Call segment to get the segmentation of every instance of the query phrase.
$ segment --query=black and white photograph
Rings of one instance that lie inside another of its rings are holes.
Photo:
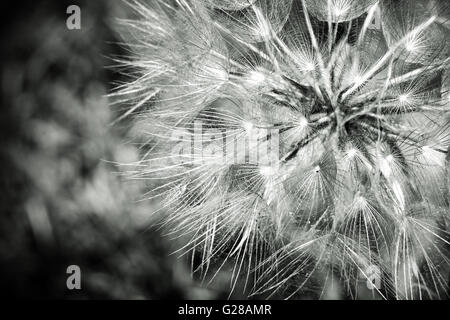
[[[165,306],[167,313],[193,320],[221,316],[274,316],[283,305],[273,308],[270,303],[281,300],[347,300],[450,300],[450,0],[38,0],[10,0],[0,3],[2,15],[0,151],[0,290],[2,299],[25,300],[114,300],[177,301],[177,305]],[[221,301],[211,307],[201,301]]]

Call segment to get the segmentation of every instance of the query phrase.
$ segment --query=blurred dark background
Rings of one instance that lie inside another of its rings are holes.
[[[149,201],[139,201],[150,186],[141,181],[130,181],[124,177],[124,168],[115,163],[131,163],[139,158],[138,147],[133,143],[126,123],[111,125],[120,113],[120,106],[112,107],[106,96],[123,76],[114,68],[112,58],[125,54],[113,29],[114,18],[127,16],[127,9],[120,0],[70,1],[63,0],[43,1],[0,1],[2,48],[1,52],[0,175],[0,295],[5,298],[58,299],[206,299],[227,298],[230,285],[230,268],[225,268],[218,275],[213,285],[207,289],[190,276],[190,261],[173,253],[178,246],[157,228],[151,218],[156,204]],[[338,282],[321,284],[301,294],[303,299],[331,298],[336,299],[344,298]],[[67,7],[74,4],[81,8],[81,30],[68,30],[66,26]],[[81,270],[81,290],[67,290],[67,267],[71,265],[78,265]],[[232,298],[244,298],[238,285]]]
[[[132,162],[138,158],[137,148],[128,142],[126,126],[110,126],[117,112],[108,105],[106,95],[120,76],[108,65],[112,65],[111,57],[122,53],[111,26],[113,17],[123,16],[125,9],[121,1],[2,1],[0,7],[2,15],[1,85],[0,222],[0,292],[3,297],[43,299],[115,299],[216,298],[222,296],[220,290],[206,290],[190,278],[187,262],[170,254],[174,249],[155,227],[151,227],[150,215],[153,203],[138,201],[145,184],[124,179],[118,162]],[[81,7],[81,30],[68,30],[66,26],[66,8],[73,3]],[[68,265],[78,265],[81,269],[81,290],[67,290],[66,285]]]

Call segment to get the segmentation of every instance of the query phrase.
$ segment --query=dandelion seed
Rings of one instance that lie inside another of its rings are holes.
[[[350,158],[350,159],[355,157],[358,151],[354,148],[353,148],[347,151],[347,157]]]
[[[363,80],[361,76],[360,75],[356,75],[354,78],[354,84],[358,86],[360,86],[363,82]]]
[[[406,103],[408,102],[408,98],[409,98],[407,94],[403,94],[399,96],[399,101],[402,103]]]
[[[251,122],[245,121],[242,124],[242,125],[244,129],[248,135],[251,135],[254,128],[254,126]]]

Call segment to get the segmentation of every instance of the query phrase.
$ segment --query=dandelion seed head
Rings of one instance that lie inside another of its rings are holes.
[[[207,269],[211,261],[234,262],[231,292],[242,277],[249,293],[297,297],[321,269],[341,276],[349,295],[357,297],[358,291],[354,285],[361,276],[361,269],[376,263],[387,276],[378,292],[382,297],[413,298],[420,296],[418,286],[432,286],[432,292],[443,293],[435,256],[449,261],[442,248],[447,242],[448,230],[436,223],[448,209],[444,188],[450,131],[448,119],[441,114],[448,111],[444,70],[448,70],[447,26],[434,16],[415,14],[424,7],[411,0],[386,1],[364,0],[259,0],[250,2],[230,0],[179,1],[175,7],[158,0],[143,7],[132,3],[140,18],[127,24],[133,36],[127,38],[133,55],[126,64],[137,78],[120,88],[117,95],[133,108],[127,114],[148,123],[151,140],[144,143],[148,151],[142,161],[153,165],[132,173],[132,177],[153,179],[161,183],[148,194],[163,198],[167,230],[181,237],[192,236],[184,248],[202,256],[194,270],[202,270],[202,275],[218,273]],[[167,163],[167,150],[177,142],[169,138],[177,129],[189,136],[187,149],[194,149],[197,154],[180,163]],[[193,124],[200,119],[205,128],[219,130],[227,140],[225,145],[210,145],[211,152],[203,159],[197,136],[207,139],[207,134],[194,132]],[[382,30],[372,28],[372,18],[381,19]],[[249,161],[251,147],[263,152]],[[438,1],[439,12],[445,12],[445,2]],[[261,158],[269,158],[273,162],[257,163]],[[431,275],[423,272],[423,266],[432,269]],[[423,249],[428,242],[434,243],[431,249]],[[412,9],[406,15],[401,9],[405,7]],[[222,161],[224,157],[239,161]]]

